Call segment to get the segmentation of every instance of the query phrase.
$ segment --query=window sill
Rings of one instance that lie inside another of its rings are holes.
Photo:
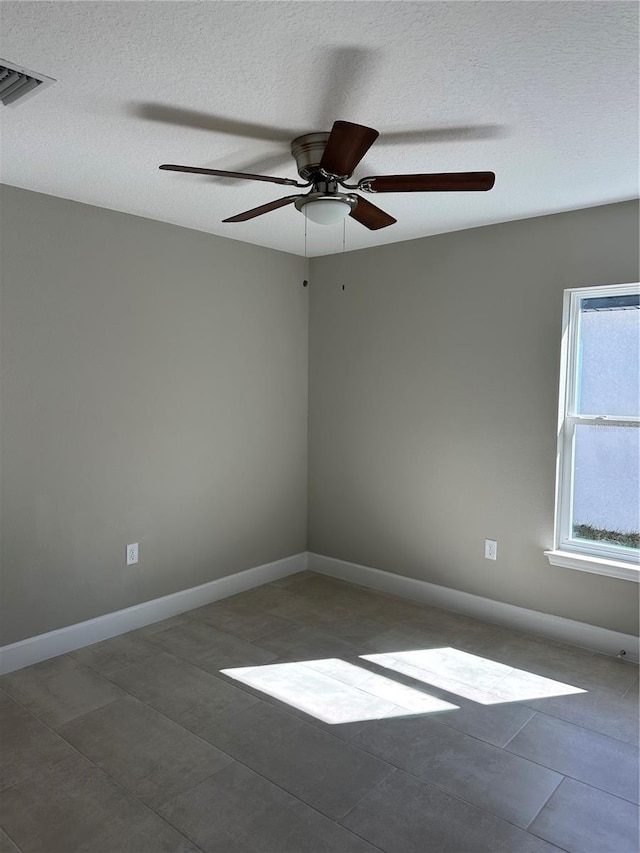
[[[628,580],[636,583],[640,582],[640,565],[636,566],[626,562],[605,559],[562,550],[551,550],[543,552],[552,565]]]

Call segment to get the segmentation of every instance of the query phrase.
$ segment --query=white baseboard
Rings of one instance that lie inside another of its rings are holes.
[[[496,601],[445,587],[309,552],[305,552],[243,571],[185,590],[11,644],[0,648],[0,675],[5,674],[64,653],[116,636],[307,569],[403,597],[458,612],[500,625],[535,634],[614,656],[624,648],[628,662],[639,662],[639,640],[634,636]]]
[[[639,642],[638,637],[588,624],[496,601],[472,594],[384,571],[309,552],[307,566],[310,571],[321,573],[392,594],[485,620],[492,623],[575,645],[608,655],[617,656],[622,649],[626,651],[625,660],[637,663],[639,659]]]
[[[107,639],[233,595],[306,569],[307,553],[303,552],[283,559],[249,569],[191,588],[92,619],[20,641],[0,648],[0,675],[5,674],[64,653]]]

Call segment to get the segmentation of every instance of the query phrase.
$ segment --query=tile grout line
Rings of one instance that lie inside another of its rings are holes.
[[[552,718],[576,727],[600,737],[607,738],[630,747],[636,750],[640,748],[640,741],[637,745],[635,742],[624,740],[613,735],[609,734],[593,729],[586,725],[569,720],[547,711],[543,711],[536,708],[531,708],[530,705],[521,705],[541,716]],[[640,724],[640,716],[639,721]]]
[[[545,843],[550,844],[560,850],[564,853],[575,853],[575,851],[568,848],[562,847],[560,843],[556,841],[552,841],[533,831],[529,828],[525,831],[532,837],[544,841]],[[539,811],[534,820],[537,818],[540,813]],[[529,827],[531,826],[534,821],[532,821]]]
[[[506,748],[514,739],[534,718],[538,712],[530,708],[527,710],[531,710],[531,716],[524,722],[507,742],[500,748],[504,751],[510,752],[508,754],[514,754],[509,751]]]
[[[46,722],[38,720],[51,732],[58,737],[72,749],[77,756],[90,764],[96,770],[108,777],[119,790],[129,797],[134,800],[147,811],[152,813],[177,832],[191,844],[201,853],[204,853],[198,845],[193,842],[179,830],[166,820],[152,807],[140,799],[136,794],[126,787],[114,777],[104,768],[80,750],[62,734],[51,727]],[[57,760],[43,769],[2,789],[2,793],[27,782],[31,781],[45,773],[47,769],[52,769],[72,756],[69,755]],[[92,710],[97,711],[113,703],[111,702]],[[84,714],[67,722],[73,722],[87,715]],[[2,830],[8,835],[7,831],[3,825]],[[21,851],[22,848],[14,841]]]
[[[192,732],[162,712],[140,699],[130,692],[111,681],[108,676],[104,676],[89,667],[76,661],[73,662],[82,668],[88,669],[93,673],[99,675],[126,695],[122,697],[118,697],[105,704],[86,712],[63,723],[60,725],[66,725],[70,723],[75,723],[90,714],[101,710],[127,697],[131,698],[163,717],[166,720],[180,727],[183,731],[196,737],[199,737],[196,733]],[[170,826],[178,831],[180,831],[167,821],[151,806],[140,799],[135,793],[131,791],[116,779],[104,768],[87,756],[72,743],[61,733],[45,722],[41,721],[49,729],[66,743],[81,757],[87,761],[97,769],[109,777],[119,788],[138,802],[146,809],[153,813]],[[192,787],[195,787],[215,775],[229,765],[223,767]],[[201,849],[181,832],[182,835],[199,850]],[[218,750],[234,761],[233,756],[230,756],[222,750]],[[174,796],[180,796],[186,791],[181,793]],[[210,746],[214,745],[205,741]]]
[[[543,810],[548,804],[552,798],[558,790],[567,777],[562,774],[562,777],[560,781],[539,809],[531,820],[527,825],[526,829],[529,831],[529,827],[533,824]]]
[[[87,760],[99,769],[95,762],[88,758],[47,722],[36,715],[16,698],[3,690],[0,691],[4,693],[34,720],[46,728],[49,732],[69,746],[77,755]],[[53,768],[70,756],[65,756],[47,764],[45,768],[34,771],[33,773],[5,787],[0,789],[0,794],[5,792],[18,785],[22,784],[31,780],[42,774],[48,768]],[[61,724],[63,725],[78,719],[93,711],[88,711],[78,717]],[[92,710],[99,710],[104,705]],[[107,706],[117,699],[110,702],[106,703]],[[7,831],[2,827],[3,831]]]
[[[614,793],[577,777],[550,767],[532,759],[525,758],[524,760],[557,774],[566,779],[569,779],[594,790],[598,791],[622,802],[628,803],[638,808],[639,804],[638,800],[632,800]],[[507,750],[508,753],[517,757],[524,758],[523,756],[520,756]]]
[[[145,810],[153,814],[164,823],[183,837],[186,841],[194,846],[199,853],[205,853],[200,847],[181,831],[162,816],[157,810],[147,803],[144,802],[137,794],[126,787],[119,781],[108,771],[79,750],[74,745],[61,735],[60,735],[78,754],[80,756],[87,761],[100,772],[106,775],[113,783],[118,788],[127,796],[132,798]]]
[[[204,779],[184,791],[174,795],[159,807],[166,806],[173,800],[184,796],[234,764],[241,766],[268,784],[278,789],[284,794],[337,826],[350,832],[370,844],[372,843],[348,828],[341,825],[338,820],[329,816],[316,807],[291,792],[273,780],[267,777],[240,759],[226,752],[219,747],[214,747],[230,758],[231,762]],[[174,827],[170,820],[162,815],[150,806],[147,806],[170,825]],[[210,746],[215,746],[203,738],[200,739]],[[392,766],[392,770],[389,775],[394,772],[396,768]],[[375,845],[371,845],[376,849],[383,851]],[[197,733],[189,732],[197,737]]]
[[[513,827],[523,832],[528,832],[528,827],[535,818],[535,816],[526,828],[505,817],[480,806],[465,799],[458,794],[453,793],[448,789],[432,781],[426,780],[409,771],[399,768],[399,771],[406,774],[417,781],[430,787],[470,807],[479,812],[487,815],[494,819]],[[545,805],[558,787],[560,782],[556,788],[545,802]]]
[[[372,794],[398,771],[403,772],[401,769],[394,765],[391,765],[392,769],[390,773],[388,774],[371,788],[368,792],[358,799],[338,820],[339,825],[344,826],[343,822],[348,816],[362,801],[364,799]]]
[[[276,788],[287,796],[291,798],[337,826],[350,832],[370,844],[376,849],[386,852],[366,839],[347,827],[342,826],[337,819],[331,817],[285,788],[279,784],[245,763],[241,760],[225,752],[218,747],[214,747],[232,759],[232,763],[226,765],[185,791],[175,795],[161,805],[167,806],[172,800],[187,795],[197,787],[203,784],[229,767],[234,763],[244,768],[268,784]],[[153,809],[151,810],[173,827],[175,827],[168,818],[165,818]],[[392,773],[396,768],[392,766]],[[204,741],[210,745],[208,741]]]
[[[8,698],[16,704],[27,714],[33,719],[43,725],[51,731],[57,734],[49,725],[28,708],[19,700],[2,688],[0,688],[0,693],[2,693]]]
[[[547,711],[542,711],[537,708],[533,708],[524,701],[516,701],[512,702],[505,700],[504,702],[496,703],[502,706],[512,705],[532,711],[532,715],[535,714],[552,717],[566,723],[583,729],[588,732],[626,744],[634,748],[638,748],[634,742],[621,739],[609,734],[604,733],[581,723],[578,723]],[[459,700],[460,697],[456,694],[443,688],[440,688],[435,685],[431,685],[432,689],[434,688],[448,695],[445,701],[449,701],[453,702]],[[429,688],[429,683],[420,681],[413,677],[404,673],[397,673],[412,681],[417,681],[418,685]],[[611,698],[623,698],[616,695],[607,693],[603,691],[595,690],[590,691],[585,689],[585,693],[598,693]],[[484,741],[480,737],[464,732],[466,734],[490,745],[495,745],[488,741]],[[369,662],[376,666],[376,672],[380,665],[374,662]],[[382,669],[381,671],[389,675],[389,669]],[[434,717],[434,721],[441,722],[440,718]],[[521,728],[532,719],[530,718]],[[507,742],[510,743],[513,737]],[[403,684],[403,681],[397,682]],[[475,700],[467,700],[472,702]],[[447,725],[445,722],[441,724]],[[393,653],[387,653],[391,655]]]
[[[65,743],[81,758],[88,762],[98,771],[105,774],[120,790],[140,804],[144,809],[154,814],[161,820],[177,832],[197,849],[200,853],[204,853],[198,845],[193,842],[151,806],[143,801],[133,792],[126,787],[90,757],[86,755],[65,737],[62,733],[58,731],[45,721],[37,717],[27,708],[9,694],[7,694],[11,699],[45,727],[53,734],[59,738]],[[167,720],[177,725],[181,725],[127,691],[114,684],[111,680],[92,669],[74,660],[74,663],[81,668],[86,669],[101,676],[112,685],[123,691],[125,695],[139,702],[157,713],[162,715]],[[125,697],[117,697],[117,698],[64,722],[60,725],[65,725],[79,721],[89,714],[99,711],[120,700]],[[1,790],[4,792],[14,787],[34,779],[39,775],[42,775],[45,770],[41,770]],[[54,762],[50,765],[51,769],[72,756],[67,756]],[[181,726],[184,731],[197,737],[198,736]],[[207,779],[216,774],[212,773]],[[67,657],[66,654],[58,657]],[[217,771],[216,773],[225,768],[224,767]],[[3,830],[6,834],[6,830],[2,827]],[[228,756],[233,760],[233,756]],[[228,755],[221,750],[223,754]]]
[[[639,806],[639,801],[631,800],[600,787],[570,774],[556,769],[531,758],[526,758],[506,748],[508,743],[503,749],[509,754],[518,757],[523,758],[531,763],[544,768],[595,790],[599,791],[624,802],[627,802],[635,806]],[[585,730],[600,737],[607,738],[608,736],[585,729]],[[534,717],[535,715],[546,716],[540,712],[535,712]],[[567,722],[568,725],[574,725],[562,719],[561,722]],[[632,744],[624,744],[629,747],[634,748]],[[525,725],[532,721],[532,717]],[[616,741],[619,743],[626,743],[621,741]],[[513,739],[511,737],[509,744]],[[617,740],[612,737],[611,740]]]
[[[351,739],[347,742],[369,755],[386,763],[392,767],[394,772],[399,771],[408,775],[415,779],[420,783],[428,785],[469,806],[496,819],[513,826],[522,831],[527,831],[526,828],[514,823],[503,817],[485,809],[478,805],[465,800],[445,787],[441,786],[434,782],[420,777],[405,768],[395,764],[371,751],[364,746],[356,743],[355,745]],[[503,751],[503,748],[497,746],[471,734],[464,732],[453,730],[464,737],[468,737],[473,739],[490,747]],[[365,794],[345,815],[349,813],[359,802],[367,796],[384,781],[389,778],[393,774],[388,774],[385,778],[378,783],[373,789]],[[509,752],[508,754],[527,763],[535,764],[537,762],[531,762],[527,759]],[[444,726],[447,726],[438,719],[434,717],[432,721]],[[554,771],[549,768],[544,768],[562,777],[564,775]],[[552,793],[553,794],[562,781],[562,778]],[[357,737],[360,732],[356,732],[353,737]],[[451,730],[451,727],[446,727]]]
[[[2,831],[6,836],[15,846],[19,853],[24,853],[23,849],[17,842],[9,833],[5,828],[6,827],[1,827]]]
[[[346,827],[342,827],[338,821],[321,811],[317,808],[299,797],[239,759],[219,747],[208,741],[199,734],[186,728],[176,721],[123,688],[118,688],[123,690],[127,696],[142,704],[154,712],[159,714],[168,721],[178,726],[187,733],[197,738],[207,745],[217,750],[230,759],[230,763],[211,774],[184,791],[177,793],[158,806],[158,808],[166,805],[174,799],[183,796],[224,770],[233,763],[236,763],[258,776],[269,784],[273,785],[284,793],[333,823],[350,832],[352,831]],[[150,810],[166,823],[177,830],[171,822],[165,818],[152,806],[139,799],[137,795],[124,786],[113,777],[106,769],[102,767],[87,756],[60,734],[53,729],[50,730],[57,734],[83,758],[88,761],[99,770],[107,775],[116,785],[143,805],[145,808]],[[101,710],[116,701],[120,701],[120,698],[108,703],[71,720],[67,722],[75,722],[88,714]],[[389,765],[392,771],[383,778],[388,778],[397,768],[389,762],[384,762],[382,758],[378,760]],[[346,742],[326,732],[338,742],[345,744]],[[186,836],[184,836],[189,842],[197,845]],[[244,709],[238,713],[240,714],[249,709]],[[369,755],[366,751],[360,750],[366,754]],[[289,715],[296,719],[295,715]],[[362,837],[353,832],[358,837]]]
[[[66,657],[70,659],[76,667],[87,671],[96,676],[118,690],[123,690],[117,685],[113,683],[107,676],[100,673],[88,666],[72,658],[67,653],[57,657]],[[118,696],[96,707],[83,712],[76,716],[64,721],[60,725],[66,725],[81,719],[87,715],[107,706],[122,699],[124,697]],[[50,724],[43,719],[37,716],[16,699],[13,700],[19,703],[26,710],[33,715],[53,732],[60,736],[56,729]],[[9,694],[11,699],[15,698]]]

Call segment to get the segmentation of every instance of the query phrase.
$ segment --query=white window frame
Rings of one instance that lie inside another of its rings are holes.
[[[573,470],[575,431],[578,424],[640,427],[640,418],[635,418],[581,414],[577,413],[577,393],[579,364],[580,306],[582,299],[638,294],[640,283],[631,283],[568,289],[564,293],[559,402],[554,539],[554,549],[545,552],[551,564],[640,582],[640,559],[637,549],[591,542],[574,538],[571,523],[573,496]]]

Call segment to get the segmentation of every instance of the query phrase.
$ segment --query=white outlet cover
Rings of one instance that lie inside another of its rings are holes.
[[[126,566],[134,565],[138,563],[138,553],[139,543],[133,543],[126,546]]]
[[[497,540],[485,539],[485,558],[492,560],[497,560]]]

